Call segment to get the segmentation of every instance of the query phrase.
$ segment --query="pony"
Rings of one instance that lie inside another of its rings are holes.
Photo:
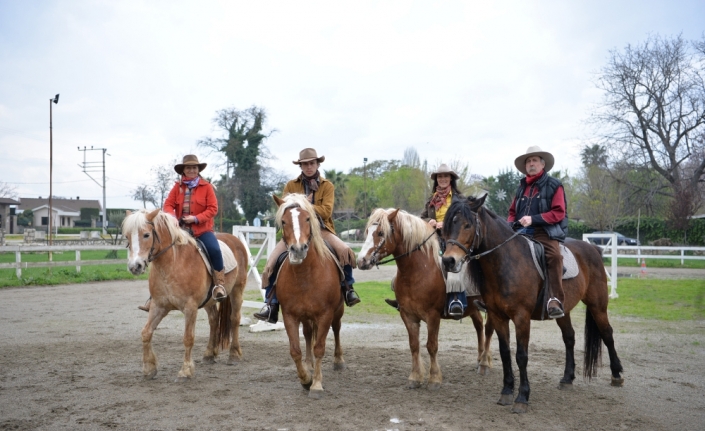
[[[504,384],[498,404],[511,405],[514,389],[514,378],[511,362],[509,320],[514,323],[516,335],[516,360],[520,373],[519,393],[513,403],[512,412],[523,413],[528,411],[530,387],[527,373],[528,353],[531,320],[541,320],[545,305],[542,301],[536,302],[544,282],[534,263],[527,241],[512,230],[510,224],[483,206],[486,195],[481,198],[471,198],[453,203],[447,211],[443,228],[443,236],[448,241],[442,262],[449,271],[459,272],[468,260],[471,275],[478,285],[488,311],[488,317],[497,334],[503,368]],[[614,346],[613,331],[608,319],[607,308],[609,302],[606,274],[603,263],[601,249],[587,242],[567,239],[564,246],[574,254],[579,270],[578,276],[562,281],[565,294],[564,317],[555,320],[561,331],[566,350],[564,374],[559,383],[559,389],[572,389],[575,369],[574,349],[575,333],[571,321],[570,312],[581,300],[586,306],[584,361],[583,376],[589,380],[597,374],[597,367],[600,363],[602,342],[608,347],[613,386],[622,386],[624,381],[620,374],[623,370]]]
[[[203,358],[203,363],[210,364],[214,363],[220,349],[226,350],[230,346],[228,364],[232,364],[242,359],[242,351],[239,342],[239,324],[241,316],[242,298],[247,279],[247,253],[241,241],[231,234],[218,233],[216,237],[232,251],[235,259],[235,269],[225,274],[225,287],[229,297],[218,306],[210,296],[211,276],[199,253],[196,241],[185,231],[179,228],[176,218],[158,209],[151,211],[128,212],[122,226],[122,231],[128,243],[128,269],[135,276],[145,272],[151,262],[152,267],[149,273],[149,289],[152,299],[147,321],[141,333],[143,348],[143,379],[153,379],[157,373],[157,358],[152,348],[152,336],[162,319],[172,310],[179,310],[184,314],[185,326],[183,341],[185,349],[183,364],[176,379],[178,383],[194,377],[195,367],[191,354],[194,343],[196,318],[200,307],[206,310],[210,327],[209,340]]]
[[[421,321],[427,322],[427,349],[430,356],[430,367],[427,388],[433,390],[439,389],[442,382],[442,373],[437,360],[438,336],[441,319],[451,319],[444,312],[446,301],[446,284],[439,251],[440,245],[434,228],[420,218],[398,209],[379,209],[373,210],[365,230],[366,241],[359,253],[357,263],[359,269],[367,270],[381,263],[382,258],[392,255],[397,265],[397,273],[392,285],[398,302],[400,315],[407,329],[412,359],[412,368],[408,380],[408,388],[418,388],[423,384],[426,376],[423,362],[419,354],[419,334]],[[463,316],[470,316],[477,332],[478,342],[478,373],[487,374],[492,365],[489,349],[493,329],[488,325],[483,333],[483,318],[470,300]]]
[[[322,380],[322,360],[325,353],[325,343],[329,328],[333,329],[335,343],[334,358],[334,370],[343,370],[345,366],[340,340],[341,319],[344,313],[344,301],[340,284],[341,270],[332,251],[327,247],[321,236],[321,224],[312,206],[304,194],[289,194],[283,199],[273,196],[278,208],[276,215],[276,224],[282,231],[282,239],[287,247],[288,257],[282,264],[276,279],[276,290],[290,347],[290,354],[296,365],[298,378],[302,386],[309,391],[309,398],[322,398],[324,391]],[[299,338],[299,328],[302,324],[306,347],[306,356],[303,362]],[[310,368],[314,369],[311,375]]]

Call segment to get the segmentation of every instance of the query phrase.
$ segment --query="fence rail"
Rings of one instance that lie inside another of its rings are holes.
[[[80,272],[82,266],[113,264],[126,264],[128,259],[81,260],[81,251],[87,251],[104,250],[108,251],[125,249],[125,245],[65,245],[47,246],[25,245],[19,245],[15,246],[7,246],[0,248],[0,253],[15,253],[15,263],[0,263],[0,269],[15,269],[17,278],[21,278],[22,269],[44,267],[56,267],[75,266],[77,272]],[[20,261],[22,253],[43,252],[71,252],[75,252],[75,261],[24,262]]]

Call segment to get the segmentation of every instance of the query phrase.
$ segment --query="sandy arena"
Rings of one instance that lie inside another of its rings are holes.
[[[492,341],[494,368],[488,377],[475,374],[477,343],[470,320],[442,323],[439,358],[444,378],[440,391],[406,388],[410,362],[407,333],[399,317],[343,318],[342,340],[347,369],[339,373],[332,370],[332,333],[329,337],[323,372],[325,395],[322,400],[310,400],[297,379],[285,332],[249,333],[246,326],[240,329],[244,358],[238,365],[226,366],[223,359],[213,365],[200,364],[208,333],[205,312],[200,311],[195,349],[196,377],[188,383],[173,383],[183,357],[183,317],[174,311],[162,322],[153,340],[160,363],[156,380],[142,381],[140,332],[147,316],[135,308],[148,297],[146,281],[124,281],[48,287],[7,288],[0,291],[0,430],[138,429],[143,430],[396,430],[697,430],[705,423],[705,321],[669,322],[611,317],[617,348],[624,367],[625,387],[611,387],[606,348],[599,376],[589,383],[582,380],[582,340],[584,313],[574,312],[573,323],[577,333],[576,354],[579,375],[572,391],[557,390],[564,363],[564,350],[559,330],[553,322],[533,322],[529,355],[530,413],[523,415],[512,414],[509,407],[496,405],[503,383],[496,339]],[[355,273],[359,281],[389,278],[388,269]],[[244,309],[248,317],[255,310]],[[422,349],[427,364],[429,355]]]

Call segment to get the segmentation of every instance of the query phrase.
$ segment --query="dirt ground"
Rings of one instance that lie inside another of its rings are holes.
[[[195,349],[196,377],[187,383],[173,383],[182,361],[183,316],[173,311],[161,324],[153,341],[160,361],[156,380],[142,381],[140,330],[147,316],[135,307],[148,297],[146,281],[123,281],[73,285],[1,289],[0,299],[0,430],[128,429],[157,430],[245,429],[250,430],[699,430],[705,423],[705,321],[670,322],[612,317],[617,349],[624,367],[625,386],[620,388],[611,387],[606,349],[599,376],[588,383],[577,377],[572,392],[557,389],[565,360],[559,328],[552,322],[533,322],[529,355],[530,413],[523,415],[510,414],[510,407],[496,405],[503,382],[496,340],[492,343],[495,368],[488,377],[475,374],[477,341],[470,320],[442,323],[439,358],[445,380],[439,391],[405,388],[410,369],[408,339],[401,319],[394,317],[362,321],[343,318],[342,340],[347,368],[343,372],[332,371],[332,334],[329,338],[323,373],[326,395],[320,400],[309,399],[297,380],[285,332],[251,333],[243,326],[240,337],[245,358],[235,366],[225,365],[224,359],[213,365],[200,364],[208,333],[205,312],[200,311]],[[575,312],[572,319],[577,333],[576,356],[581,377],[584,313]],[[389,269],[355,274],[359,281],[389,278]],[[684,276],[703,277],[702,272]]]

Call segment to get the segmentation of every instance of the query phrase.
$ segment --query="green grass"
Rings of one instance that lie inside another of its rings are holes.
[[[116,257],[109,257],[110,254],[116,252],[111,250],[90,250],[86,251],[81,251],[81,260],[102,260]],[[48,262],[48,252],[23,252],[21,255],[21,262]],[[53,261],[76,261],[76,256],[75,251],[68,252],[53,252]],[[15,263],[15,252],[10,253],[0,253],[0,263]],[[118,259],[127,259],[127,249],[122,250],[116,250]]]
[[[609,300],[609,312],[617,315],[662,320],[692,320],[705,318],[705,280],[695,279],[682,279],[678,280],[664,279],[639,279],[619,278],[617,288],[618,298]]]
[[[31,268],[22,270],[22,277],[18,280],[14,269],[6,269],[0,270],[0,287],[16,287],[34,285],[49,285],[68,284],[114,280],[118,280],[147,279],[147,274],[136,277],[131,274],[127,269],[126,264],[82,266],[80,273],[75,271],[75,267],[71,266],[54,268]]]
[[[684,268],[705,269],[705,260],[684,260],[684,264],[682,266],[680,259],[652,259],[646,258],[646,267],[663,268]],[[642,263],[635,258],[622,258],[621,256],[618,260],[618,266],[627,267],[639,267]],[[603,260],[606,266],[611,265],[611,258],[604,256]]]

